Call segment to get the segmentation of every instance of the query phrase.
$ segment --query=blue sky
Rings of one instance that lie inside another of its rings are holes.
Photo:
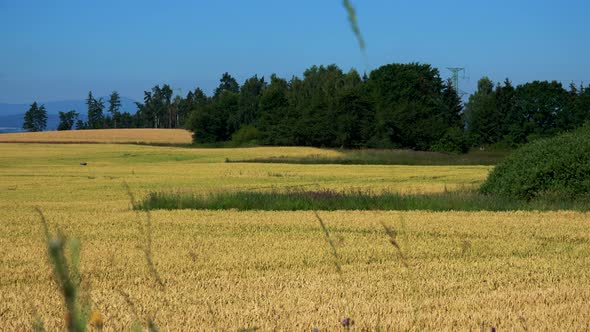
[[[464,90],[472,93],[480,76],[487,75],[497,82],[509,77],[515,84],[538,79],[561,80],[566,86],[571,81],[590,83],[589,1],[507,0],[486,1],[474,0],[427,1],[389,0],[351,0],[357,10],[360,27],[367,44],[365,61],[351,32],[341,0],[162,1],[109,0],[93,1],[74,0],[64,1],[0,0],[0,103],[22,103],[85,98],[89,89],[102,96],[116,89],[124,96],[141,99],[144,91],[156,84],[167,83],[185,92],[199,85],[210,94],[222,73],[228,71],[241,82],[253,74],[268,76],[273,72],[283,77],[299,75],[312,64],[336,64],[346,70],[354,68],[362,72],[392,62],[419,62],[432,64],[440,69],[443,77],[448,77],[447,65],[467,67],[467,78],[461,82]]]

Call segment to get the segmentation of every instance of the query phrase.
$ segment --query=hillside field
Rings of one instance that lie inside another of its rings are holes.
[[[34,132],[10,133],[0,134],[0,143],[99,143],[147,143],[170,144],[190,144],[192,141],[191,132],[181,129],[105,129],[83,130],[54,131]]]
[[[234,331],[244,328],[259,330],[333,331],[341,329],[340,318],[349,316],[356,322],[351,330],[489,330],[494,326],[501,330],[585,330],[590,322],[590,235],[589,214],[569,211],[537,212],[317,211],[330,233],[342,272],[335,269],[335,259],[319,221],[312,211],[160,210],[151,211],[153,262],[165,287],[159,288],[148,267],[142,250],[146,213],[131,210],[126,183],[138,200],[153,191],[207,192],[296,188],[345,190],[355,188],[408,193],[425,193],[477,187],[486,177],[493,166],[429,166],[225,163],[226,159],[239,160],[280,156],[297,158],[314,155],[338,157],[339,151],[308,148],[193,149],[121,144],[32,144],[0,143],[0,330],[30,330],[34,321],[40,318],[48,331],[64,329],[64,304],[52,276],[37,207],[44,212],[51,231],[59,230],[81,242],[81,286],[94,307],[103,317],[105,331],[130,330],[135,322],[153,319],[161,331],[215,330]],[[383,224],[394,230],[402,254],[391,244]],[[115,141],[124,142],[139,131],[130,130],[128,135]],[[101,142],[113,142],[103,134]],[[96,140],[88,130],[88,141]]]

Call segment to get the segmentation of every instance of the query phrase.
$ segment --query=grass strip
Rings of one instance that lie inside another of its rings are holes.
[[[297,164],[331,164],[354,165],[495,165],[505,158],[509,153],[509,151],[475,151],[465,154],[459,154],[404,150],[378,150],[369,149],[365,150],[337,150],[345,155],[337,157],[332,157],[316,154],[299,157],[289,156],[277,156],[265,158],[256,158],[236,160],[230,159],[225,160],[229,163],[274,163]]]
[[[148,210],[155,210],[159,209],[168,210],[184,209],[205,210],[258,210],[281,211],[316,210],[328,211],[343,210],[398,210],[402,211],[413,210],[442,211],[515,211],[519,210],[532,211],[548,211],[563,210],[590,211],[589,200],[572,200],[562,197],[542,197],[531,201],[517,200],[511,198],[487,195],[474,191],[465,190],[430,194],[404,194],[388,192],[378,193],[362,190],[337,191],[326,189],[311,191],[304,190],[270,191],[251,191],[223,192],[204,194],[169,192],[154,192],[147,195],[144,200],[135,205],[135,209]]]

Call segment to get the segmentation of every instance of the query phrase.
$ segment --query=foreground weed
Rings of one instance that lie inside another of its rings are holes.
[[[148,269],[153,279],[163,292],[165,289],[165,285],[153,261],[152,242],[152,229],[151,214],[146,210],[146,216],[145,225],[139,220],[140,232],[144,237],[144,244],[142,248]],[[126,181],[123,184],[127,192],[132,208],[136,206],[137,204],[135,197]],[[125,299],[125,300],[132,309],[137,319],[138,318],[137,311],[129,295],[121,291],[120,293]],[[148,317],[147,320],[147,327],[150,332],[157,332],[158,330],[157,326],[152,318]],[[138,210],[136,213],[139,219],[141,213]],[[166,305],[168,305],[166,298],[163,298]]]
[[[404,254],[396,238],[397,236],[397,232],[385,224],[385,222],[381,221],[380,223],[384,229],[389,241],[396,250],[401,261],[403,265],[407,268],[409,267],[406,256]]]
[[[150,273],[154,279],[161,289],[165,289],[165,285],[157,270],[153,261],[152,244],[152,230],[151,215],[149,211],[150,210],[146,210],[146,217],[145,226],[140,220],[139,224],[141,233],[145,239],[145,243],[142,247],[148,268]],[[132,208],[135,209],[138,205],[134,195],[131,190],[127,182],[122,182],[127,192]],[[140,213],[136,208],[138,218]]]
[[[339,288],[340,286],[340,292],[339,296],[341,301],[345,302],[345,312],[348,312],[348,303],[345,296],[346,290],[342,268],[341,260],[340,256],[337,251],[336,247],[328,229],[325,223],[316,211],[314,211],[314,215],[319,222],[324,234],[326,240],[329,245],[333,259],[335,267],[340,279]],[[354,324],[354,320],[347,316],[341,318],[340,322],[345,331],[349,331]]]
[[[402,247],[397,239],[398,233],[395,229],[387,225],[384,221],[380,221],[380,225],[381,224],[388,238],[388,242],[393,246],[400,260],[403,265],[407,270],[408,274],[407,275],[410,287],[411,287],[410,292],[415,294],[420,292],[414,273],[411,268],[406,255],[402,249]],[[412,326],[415,326],[419,319],[420,310],[422,305],[410,302],[412,309],[413,313]],[[405,227],[405,223],[403,218],[400,220],[402,232],[406,234]],[[406,240],[407,243],[407,237]]]
[[[70,242],[70,251],[71,253],[69,263],[65,253],[66,237],[59,230],[56,235],[52,236],[49,231],[48,223],[43,213],[39,208],[35,208],[36,212],[39,214],[45,237],[49,259],[53,269],[54,279],[60,290],[66,307],[66,325],[69,332],[82,332],[87,330],[89,306],[85,306],[85,310],[83,310],[78,297],[79,293],[80,278],[79,271],[79,243],[75,241]],[[44,330],[43,323],[39,320],[33,324],[34,330],[40,331]],[[100,328],[103,328],[101,323]]]
[[[331,249],[331,253],[332,253],[334,263],[336,270],[340,275],[342,274],[342,270],[340,260],[341,262],[339,255],[337,251],[334,243],[326,226],[324,222],[317,212],[315,210],[314,213],[317,219],[318,220],[323,231],[325,236],[325,238]]]
[[[85,332],[89,325],[99,330],[103,329],[104,321],[100,312],[96,310],[90,311],[90,305],[81,305],[79,298],[79,288],[81,280],[79,271],[80,251],[79,241],[70,241],[70,258],[68,263],[65,252],[66,236],[59,230],[54,237],[50,233],[48,224],[43,212],[38,208],[34,208],[40,217],[48,252],[49,259],[53,269],[54,278],[63,296],[66,308],[66,325],[69,332]],[[141,232],[145,237],[145,244],[142,248],[150,274],[163,291],[165,286],[154,264],[152,251],[151,216],[147,210],[145,226],[141,223]],[[128,294],[120,290],[119,292],[131,309],[135,317],[139,320],[138,310]],[[43,323],[40,319],[36,319],[32,326],[34,331],[45,331]],[[151,332],[157,332],[158,329],[153,319],[147,318],[147,329]],[[135,198],[128,185],[124,183],[132,205],[136,205]]]
[[[136,304],[134,303],[129,294],[119,289],[119,293],[123,298],[127,304],[130,308],[135,318],[135,321],[132,326],[131,331],[144,331],[141,323],[141,319],[139,316]],[[157,326],[154,321],[149,317],[146,322],[148,331],[153,332],[157,332],[158,330]]]

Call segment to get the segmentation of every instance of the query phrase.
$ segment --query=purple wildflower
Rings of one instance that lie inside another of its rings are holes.
[[[345,317],[341,319],[341,323],[344,328],[348,328],[354,324],[354,321],[349,317]]]

